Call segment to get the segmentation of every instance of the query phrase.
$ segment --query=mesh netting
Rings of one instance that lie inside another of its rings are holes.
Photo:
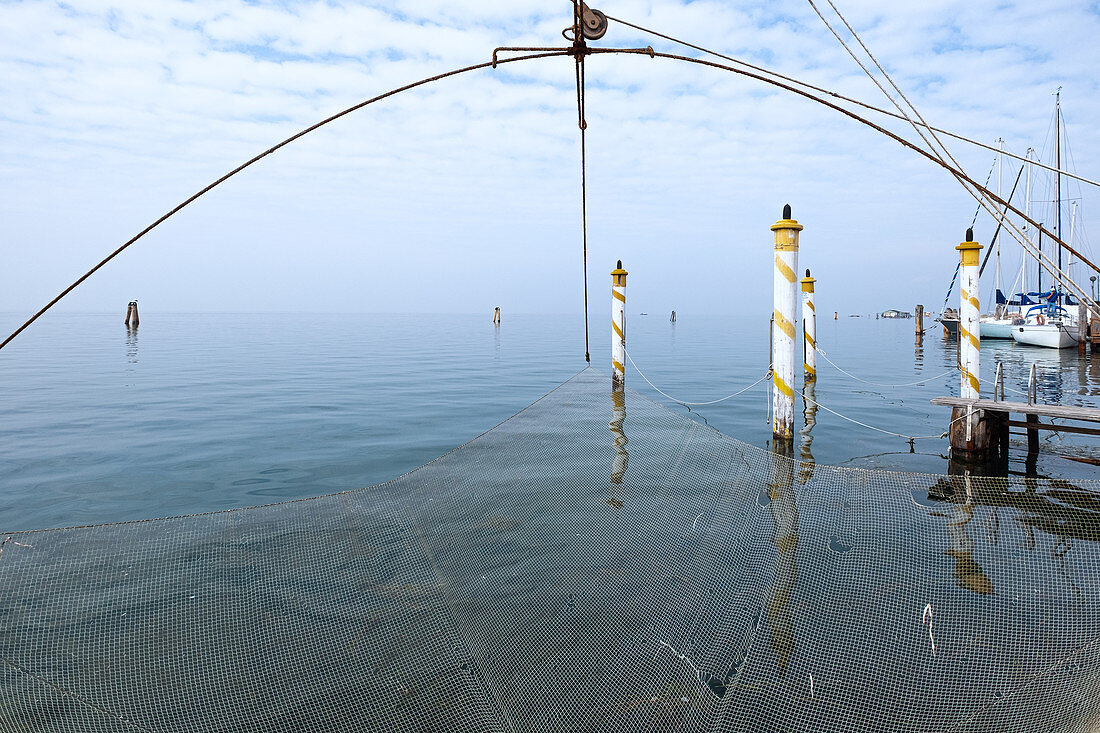
[[[1088,731],[1100,725],[1100,604],[1098,600],[1100,483],[939,477],[814,466],[754,448],[652,403],[634,392],[611,393],[609,377],[589,369],[495,429],[432,463],[385,485],[320,498],[210,515],[10,535],[0,557],[0,730],[6,731],[825,731]]]

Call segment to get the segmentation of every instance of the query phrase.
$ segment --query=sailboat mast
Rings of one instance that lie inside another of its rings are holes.
[[[1002,309],[999,300],[1002,286],[1001,277],[1001,250],[1000,239],[998,236],[996,246],[996,273],[995,284],[994,311],[995,317],[1000,318]],[[1004,143],[1003,138],[998,138],[999,150],[997,159],[998,169],[997,194],[998,198],[1002,198],[1002,172]]]
[[[1056,118],[1055,122],[1056,152],[1056,222],[1055,235],[1060,240],[1062,239],[1061,226],[1061,176],[1060,172],[1061,168],[1060,149],[1060,92],[1061,86],[1056,93]],[[1059,272],[1062,266],[1062,248],[1059,242],[1057,260]]]
[[[1030,164],[1031,157],[1034,151],[1029,147],[1025,155],[1027,172],[1025,210],[1028,220],[1031,216],[1031,181],[1032,167]],[[1027,258],[1023,252],[1021,254],[1021,267],[1020,284],[1021,292],[1027,293],[1028,289],[1026,285],[1026,272]],[[1031,228],[1025,223],[1025,233],[1030,242]]]

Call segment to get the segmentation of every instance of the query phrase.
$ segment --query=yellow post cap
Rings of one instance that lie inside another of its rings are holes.
[[[816,281],[810,274],[810,270],[806,268],[806,276],[800,280],[802,291],[811,293],[814,292],[814,284]]]
[[[797,222],[798,221],[791,218],[791,208],[789,204],[784,206],[783,213],[783,218],[769,228],[774,231],[782,229],[792,229],[796,231],[801,231],[804,227]]]
[[[966,250],[975,250],[982,249],[983,245],[974,240],[972,229],[968,228],[966,232],[966,240],[958,245],[956,249],[961,251]]]
[[[959,244],[956,248],[960,253],[961,265],[966,266],[977,266],[979,263],[979,251],[984,247],[979,243],[973,240],[973,234],[972,229],[968,229],[966,233],[966,241]]]
[[[609,273],[614,276],[621,275],[623,276],[628,275],[628,272],[623,268],[621,259],[617,263],[617,268]]]

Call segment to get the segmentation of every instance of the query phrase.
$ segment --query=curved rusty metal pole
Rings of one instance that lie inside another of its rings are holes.
[[[41,316],[98,270],[162,223],[199,198],[235,175],[283,147],[313,131],[366,106],[408,90],[450,77],[489,67],[494,68],[499,64],[542,58],[573,55],[571,50],[549,51],[499,60],[494,56],[492,61],[477,64],[446,72],[399,87],[349,107],[306,128],[283,140],[230,171],[194,194],[170,210],[123,244],[93,267],[54,298],[0,343],[1,350]]]
[[[450,71],[397,88],[357,104],[308,127],[275,145],[239,166],[199,191],[166,213],[106,257],[41,309],[0,344],[1,350],[54,305],[108,262],[160,224],[203,195],[256,162],[303,136],[335,120],[373,103],[405,91],[453,76],[488,67],[493,68],[500,64],[545,58],[575,55],[575,50],[571,48],[541,50],[537,53],[501,59],[496,55],[499,50],[522,50],[516,49],[496,49],[491,61]],[[687,62],[730,72],[772,85],[828,107],[889,137],[945,169],[960,181],[969,184],[1023,219],[1076,256],[1095,271],[1100,273],[1100,267],[1052,234],[1039,223],[961,171],[942,161],[926,150],[847,109],[806,91],[759,74],[708,60],[654,51],[651,47],[643,49],[617,49],[588,47],[586,51],[588,55],[622,53]]]

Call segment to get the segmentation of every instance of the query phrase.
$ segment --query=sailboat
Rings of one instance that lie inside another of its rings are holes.
[[[1045,301],[1030,307],[1025,315],[1025,323],[1013,326],[1011,332],[1013,340],[1017,343],[1050,348],[1067,348],[1078,344],[1076,317],[1064,305],[1076,305],[1069,293],[1063,293],[1056,283],[1048,294],[1034,293]],[[1056,94],[1055,142],[1056,198],[1055,236],[1061,241],[1061,158],[1060,89]],[[1057,270],[1061,271],[1062,248],[1058,245]],[[1074,215],[1071,220],[1070,235],[1072,240],[1076,210],[1074,206]],[[1039,272],[1041,291],[1041,265]]]

